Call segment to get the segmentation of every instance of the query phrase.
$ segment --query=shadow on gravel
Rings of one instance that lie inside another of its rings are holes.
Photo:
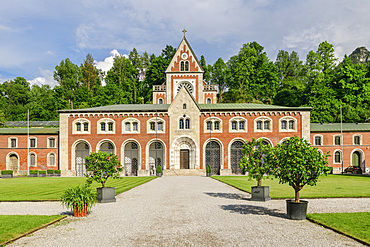
[[[225,205],[221,206],[222,209],[228,211],[232,213],[246,214],[261,215],[268,215],[276,217],[285,218],[287,218],[286,214],[280,212],[279,210],[275,209],[269,209],[264,207],[258,206],[249,205],[241,204],[237,204],[235,205]]]
[[[246,198],[239,194],[233,193],[215,193],[205,192],[205,194],[213,197],[222,198],[230,199],[243,200],[250,200],[250,198]]]
[[[64,211],[66,212],[62,212],[61,215],[73,216],[74,214],[74,212],[72,211]]]

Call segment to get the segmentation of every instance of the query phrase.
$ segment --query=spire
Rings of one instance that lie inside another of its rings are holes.
[[[185,37],[185,33],[188,31],[184,28],[182,32],[184,33],[184,39]]]

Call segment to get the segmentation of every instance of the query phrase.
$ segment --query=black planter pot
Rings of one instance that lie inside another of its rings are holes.
[[[114,202],[116,201],[115,196],[115,188],[113,187],[104,187],[106,188],[99,187],[101,188],[97,188],[97,197],[98,203],[105,203]]]
[[[38,177],[38,174],[31,174],[28,176],[33,177]]]
[[[2,173],[1,178],[12,178],[13,176],[13,174],[3,174]]]
[[[211,176],[211,173],[206,173],[206,176],[209,177]]]
[[[159,177],[162,177],[162,173],[157,173],[158,178]]]
[[[269,186],[253,186],[255,187],[251,187],[252,196],[251,200],[254,201],[268,201],[272,199],[269,196]]]
[[[300,200],[300,202],[295,202],[295,200],[286,200],[287,211],[287,215],[289,219],[296,220],[305,220],[306,218],[307,211],[308,201]]]
[[[46,177],[46,174],[40,174],[37,176],[42,177]]]

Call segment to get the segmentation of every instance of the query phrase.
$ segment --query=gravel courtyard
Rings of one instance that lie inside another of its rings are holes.
[[[95,205],[87,218],[76,218],[69,216],[65,221],[36,232],[31,236],[15,241],[11,246],[290,246],[362,246],[358,242],[307,221],[296,221],[285,219],[285,200],[274,200],[267,202],[253,202],[249,200],[250,195],[208,177],[161,177],[117,196],[117,202]],[[309,199],[308,213],[319,212],[344,212],[365,211],[370,212],[370,197],[360,199]],[[67,210],[61,207],[59,202],[31,203],[15,203],[1,202],[0,207],[0,214],[67,214]]]

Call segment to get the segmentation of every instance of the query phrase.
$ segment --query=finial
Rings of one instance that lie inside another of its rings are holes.
[[[188,31],[184,28],[182,32],[184,33],[184,39],[185,37],[185,33]]]

